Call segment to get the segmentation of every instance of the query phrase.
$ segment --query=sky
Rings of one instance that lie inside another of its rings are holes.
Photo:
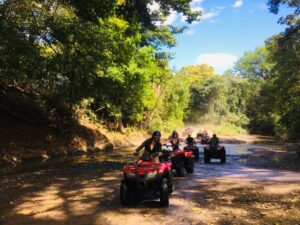
[[[192,9],[202,11],[202,18],[200,22],[195,22],[187,27],[190,27],[182,34],[176,36],[177,42],[177,46],[167,50],[174,54],[174,59],[170,61],[170,67],[178,70],[184,66],[196,64],[206,63],[214,67],[215,72],[222,74],[223,72],[232,67],[237,60],[247,51],[251,51],[259,46],[264,45],[264,41],[273,35],[284,31],[285,27],[277,23],[278,19],[283,15],[287,15],[288,9],[285,8],[281,9],[280,14],[276,15],[270,13],[266,4],[267,0],[193,0],[191,5]],[[188,25],[184,21],[184,16],[173,12],[166,20],[164,24],[177,26]],[[151,9],[155,9],[160,6],[153,5]]]

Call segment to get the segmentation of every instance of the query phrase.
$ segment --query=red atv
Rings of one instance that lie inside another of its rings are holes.
[[[130,204],[131,200],[137,200],[137,201],[154,199],[159,198],[160,200],[160,204],[165,207],[169,205],[169,194],[173,192],[172,179],[172,164],[170,161],[170,153],[164,151],[163,154],[160,158],[161,163],[157,164],[149,161],[143,161],[139,163],[128,164],[123,167],[123,173],[124,177],[121,183],[120,190],[120,198],[121,204],[125,206]]]
[[[220,159],[221,163],[226,163],[226,151],[224,146],[221,146],[219,145],[215,147],[211,146],[208,146],[204,147],[204,162],[206,163],[210,163],[212,157],[213,158]]]
[[[171,157],[172,166],[172,170],[175,170],[177,175],[181,177],[185,176],[186,172],[189,173],[193,173],[194,171],[194,159],[193,152],[189,151],[179,150],[172,150]],[[168,146],[166,147],[170,147],[172,146]]]
[[[188,145],[184,147],[184,151],[189,152],[193,152],[194,157],[197,161],[200,157],[199,156],[199,148],[195,145]]]
[[[197,139],[201,141],[200,142],[203,146],[203,144],[207,144],[208,143],[210,138],[209,137],[208,133],[206,132],[199,132],[201,133],[197,133]]]

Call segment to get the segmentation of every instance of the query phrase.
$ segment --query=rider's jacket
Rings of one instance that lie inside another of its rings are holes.
[[[216,137],[212,137],[209,142],[209,145],[212,147],[217,147],[219,144],[219,139]]]
[[[155,143],[152,149],[151,148],[152,138],[150,138],[146,140],[136,149],[137,152],[144,148],[145,150],[145,152],[150,153],[152,155],[153,153],[157,153],[161,151],[162,147],[162,145],[159,141]]]
[[[170,142],[173,148],[173,150],[179,150],[179,138],[175,140],[172,138],[171,138]]]
[[[186,144],[189,145],[194,145],[195,142],[193,137],[187,137],[186,140]]]

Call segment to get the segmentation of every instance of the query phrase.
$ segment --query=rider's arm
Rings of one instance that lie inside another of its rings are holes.
[[[136,152],[138,152],[145,147],[146,143],[147,140],[143,142],[135,151]]]
[[[162,152],[162,144],[160,142],[158,145],[158,149],[157,150],[158,152]]]
[[[193,144],[196,144],[196,142],[194,138],[193,139]]]

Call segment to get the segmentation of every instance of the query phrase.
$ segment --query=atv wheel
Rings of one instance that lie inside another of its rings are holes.
[[[189,159],[186,163],[186,167],[185,168],[188,174],[189,173],[193,173],[194,171],[194,164],[193,159]]]
[[[169,191],[168,180],[165,178],[163,178],[161,183],[160,198],[160,202],[161,206],[166,207],[169,205]]]
[[[226,155],[225,155],[221,157],[221,163],[226,163]]]
[[[131,196],[131,192],[129,187],[128,182],[125,182],[127,181],[123,179],[120,186],[120,201],[123,206],[128,206],[130,203]]]
[[[193,173],[194,171],[194,166],[188,166],[190,167],[186,167],[186,171],[189,173]]]
[[[168,181],[169,190],[169,194],[173,193],[174,189],[172,179],[172,177],[170,177]]]
[[[199,158],[199,150],[197,150],[194,155],[195,155],[195,159],[198,160],[199,160],[200,156]]]
[[[178,168],[177,169],[177,175],[181,177],[184,177],[186,172],[184,166],[183,165]]]
[[[204,157],[204,162],[206,163],[210,163],[211,159],[210,161],[210,156],[209,156],[205,154]]]

